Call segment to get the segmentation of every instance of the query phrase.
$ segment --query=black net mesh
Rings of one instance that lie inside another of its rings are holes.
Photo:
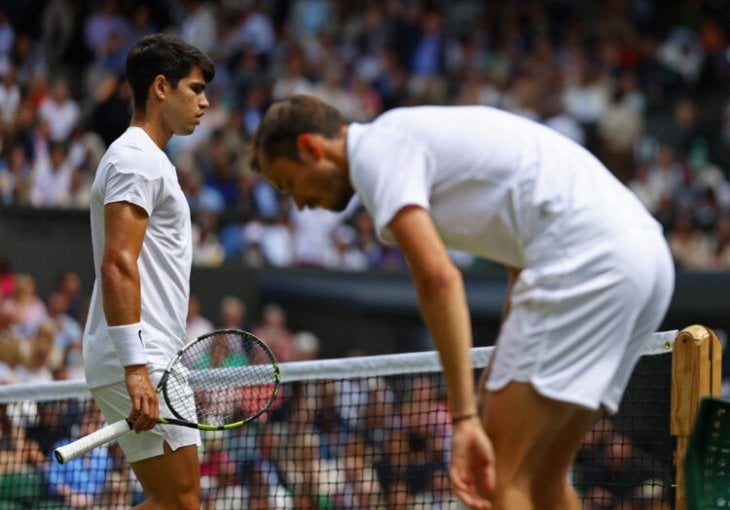
[[[440,373],[410,369],[385,376],[369,368],[361,376],[347,366],[353,359],[333,360],[326,371],[314,362],[308,371],[306,362],[298,363],[296,373],[306,374],[299,381],[294,371],[285,376],[273,406],[256,421],[240,429],[204,433],[200,454],[204,509],[459,509],[449,487],[448,472],[450,429],[444,383]],[[0,443],[0,510],[28,508],[127,508],[144,498],[116,443],[98,449],[64,465],[56,464],[51,454],[53,447],[77,437],[90,400],[83,396],[42,401],[27,399],[27,392],[18,391],[16,395],[5,393],[0,408],[2,432]],[[571,474],[587,509],[669,508],[672,503],[672,443],[668,431],[671,354],[644,356],[637,369],[618,415],[600,420],[587,436]],[[316,378],[316,373],[331,372],[345,376]],[[377,361],[387,362],[390,357],[381,355]]]

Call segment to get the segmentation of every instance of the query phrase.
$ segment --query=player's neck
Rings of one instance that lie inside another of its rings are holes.
[[[142,128],[152,140],[162,151],[172,136],[172,132],[164,128],[161,122],[157,121],[149,115],[140,114],[135,112],[131,121],[130,126]]]

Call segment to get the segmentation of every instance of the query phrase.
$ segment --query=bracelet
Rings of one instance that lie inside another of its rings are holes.
[[[476,418],[478,417],[477,413],[471,413],[463,415],[452,418],[452,425],[454,425],[458,423],[459,422],[467,420],[472,418]]]

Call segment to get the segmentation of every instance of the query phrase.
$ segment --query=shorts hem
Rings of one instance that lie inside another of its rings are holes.
[[[602,407],[606,408],[609,413],[613,414],[617,411],[617,407],[614,402],[596,400],[592,399],[578,398],[545,388],[537,384],[532,380],[521,380],[516,378],[514,379],[507,379],[498,382],[488,381],[485,385],[486,391],[495,392],[502,390],[511,382],[519,382],[528,384],[540,395],[551,400],[567,403],[576,406],[593,411],[596,411]]]
[[[171,450],[175,451],[182,447],[191,446],[199,446],[199,441],[182,441],[178,444],[172,444],[162,435],[162,441],[153,448],[149,448],[145,450],[131,452],[129,455],[125,450],[125,455],[127,462],[132,463],[149,459],[161,456],[164,454],[164,443],[167,443]]]

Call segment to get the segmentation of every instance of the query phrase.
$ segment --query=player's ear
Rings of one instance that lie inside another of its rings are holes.
[[[297,136],[296,143],[301,157],[305,159],[309,158],[318,161],[324,157],[324,147],[317,135],[310,133],[303,133]]]
[[[166,86],[168,82],[164,75],[158,74],[153,80],[150,90],[153,95],[159,99],[163,99],[167,93]]]

